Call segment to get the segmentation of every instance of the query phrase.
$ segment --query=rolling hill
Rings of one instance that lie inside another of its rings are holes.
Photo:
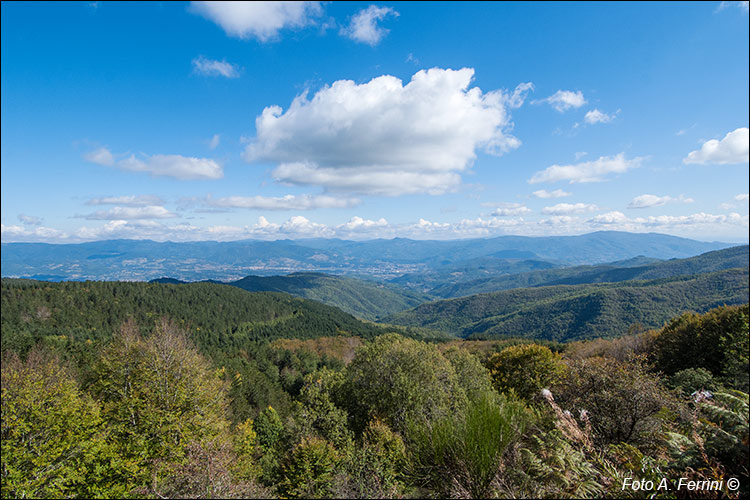
[[[665,261],[655,261],[642,257],[626,261],[594,266],[579,266],[563,268],[544,269],[509,275],[495,276],[456,283],[445,283],[429,290],[430,294],[439,297],[450,298],[518,288],[541,286],[583,284],[657,279],[698,274],[748,266],[750,247],[743,245],[705,253],[697,256],[683,259],[673,259]]]
[[[310,339],[320,337],[353,336],[369,338],[394,329],[368,322],[363,322],[336,308],[314,301],[293,297],[287,294],[267,292],[248,292],[235,287],[209,283],[195,283],[182,285],[126,282],[70,282],[54,283],[28,280],[2,279],[2,350],[9,348],[22,352],[39,340],[55,343],[80,342],[106,340],[129,318],[134,319],[143,331],[148,331],[164,315],[188,328],[194,341],[204,350],[240,348],[247,342],[280,338]],[[415,330],[396,329],[402,334],[416,336],[421,334]]]
[[[226,283],[233,286],[254,292],[266,291],[287,293],[295,296],[318,301],[338,308],[360,318],[373,320],[417,306],[432,298],[421,293],[390,285],[357,279],[310,272],[301,272],[282,276],[263,277],[259,276],[248,276],[240,280]]]
[[[400,325],[428,327],[470,339],[489,339],[510,336],[560,341],[578,340],[599,337],[615,337],[627,333],[629,326],[638,323],[647,328],[659,327],[670,318],[688,310],[702,312],[719,305],[734,305],[748,302],[748,268],[686,276],[643,281],[633,280],[615,283],[543,286],[531,288],[521,288],[427,303],[410,310],[387,317],[384,321]]]

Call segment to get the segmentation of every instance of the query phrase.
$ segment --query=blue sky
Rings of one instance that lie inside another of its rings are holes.
[[[600,230],[667,233],[700,240],[748,241],[748,2],[642,3],[318,3],[230,2],[60,3],[2,2],[2,148],[2,241],[72,242],[118,238],[144,238],[175,241],[331,237],[359,239],[403,237],[437,239],[495,236],[580,234]]]

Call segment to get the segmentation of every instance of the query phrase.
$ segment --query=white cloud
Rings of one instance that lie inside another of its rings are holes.
[[[86,202],[86,205],[114,205],[135,206],[160,205],[164,203],[162,199],[157,196],[151,195],[140,195],[136,196],[132,195],[130,196],[106,197],[92,198]]]
[[[351,21],[348,27],[342,28],[341,34],[355,41],[373,46],[377,45],[381,39],[390,31],[376,24],[388,16],[398,16],[400,13],[389,7],[379,7],[371,4],[369,7],[360,11],[352,17]]]
[[[208,143],[209,149],[212,150],[216,149],[219,146],[220,142],[220,135],[215,133]]]
[[[99,210],[93,213],[82,216],[77,216],[90,220],[127,220],[150,219],[161,219],[178,217],[178,215],[161,206],[122,207],[118,206],[108,210]]]
[[[158,220],[111,220],[98,227],[85,226],[67,232],[47,227],[2,226],[2,242],[19,241],[71,242],[120,238],[149,239],[160,241],[228,241],[244,239],[270,240],[291,238],[334,237],[353,239],[364,239],[402,237],[421,239],[447,239],[481,237],[506,234],[536,236],[581,234],[604,229],[637,232],[658,232],[681,235],[700,239],[729,237],[739,242],[746,238],[748,227],[748,216],[735,213],[720,215],[702,213],[680,216],[658,216],[629,218],[621,212],[615,211],[596,215],[588,219],[573,215],[553,215],[537,221],[520,218],[481,217],[451,222],[437,222],[421,218],[417,221],[393,225],[383,218],[371,220],[356,216],[347,222],[336,225],[327,225],[296,215],[284,221],[270,222],[264,217],[259,217],[257,224],[241,226],[221,225],[197,226],[187,222],[169,223]]]
[[[236,78],[240,76],[239,70],[238,66],[223,60],[221,61],[209,59],[202,55],[192,60],[193,70],[195,73],[207,76],[222,76],[228,78]]]
[[[607,157],[602,156],[596,160],[578,163],[571,165],[553,165],[542,171],[536,172],[528,182],[531,183],[569,181],[569,183],[578,183],[599,182],[604,181],[609,174],[616,174],[623,173],[630,169],[639,167],[644,158],[638,157],[629,160],[625,158],[624,152],[615,156]]]
[[[314,18],[322,13],[320,2],[266,1],[201,1],[191,3],[190,10],[218,24],[229,36],[244,39],[255,38],[263,42],[276,38],[280,30],[286,28],[299,28],[312,23]]]
[[[556,215],[549,218],[540,220],[538,225],[545,226],[550,226],[560,228],[569,227],[575,223],[579,220],[577,217],[573,217],[566,215]]]
[[[493,206],[497,208],[489,215],[496,217],[518,216],[520,215],[527,214],[532,212],[529,208],[519,203],[500,203],[496,204],[483,204],[486,206]]]
[[[565,215],[583,213],[597,210],[597,206],[592,204],[577,203],[573,204],[565,203],[560,203],[556,205],[542,208],[542,213],[548,215]]]
[[[749,128],[743,127],[730,132],[720,141],[714,139],[707,141],[702,145],[701,149],[690,152],[687,157],[683,159],[683,163],[688,164],[731,164],[748,163],[749,145]]]
[[[573,108],[578,108],[587,103],[581,91],[558,90],[556,93],[546,98],[533,101],[534,104],[549,103],[557,112],[563,112]]]
[[[17,225],[6,226],[0,223],[0,237],[4,242],[17,241],[55,241],[68,236],[62,231],[56,229],[43,226],[25,227]]]
[[[541,190],[534,191],[532,194],[534,197],[543,199],[556,198],[571,196],[573,194],[560,189],[558,189],[553,191]]]
[[[622,212],[616,211],[607,212],[607,213],[596,215],[589,221],[595,224],[607,225],[616,224],[623,224],[628,222],[630,220]]]
[[[688,198],[683,195],[679,195],[679,197],[664,196],[660,197],[652,194],[644,194],[635,197],[628,205],[628,209],[636,209],[656,207],[665,205],[665,204],[674,202],[691,203],[695,201],[691,198]]]
[[[84,159],[101,165],[114,166],[123,170],[142,172],[146,172],[154,176],[163,176],[172,177],[182,180],[209,179],[218,179],[223,177],[223,167],[212,159],[187,157],[179,155],[141,155],[143,159],[138,158],[134,155],[122,159],[115,162],[112,154],[105,147],[84,155]]]
[[[512,125],[508,109],[521,105],[531,84],[520,84],[511,95],[498,90],[484,93],[477,87],[469,88],[474,74],[471,68],[456,70],[435,68],[417,72],[406,86],[394,76],[384,75],[359,85],[349,80],[337,81],[319,91],[309,100],[306,93],[296,97],[285,113],[280,106],[268,106],[256,120],[257,136],[245,150],[244,158],[249,162],[267,161],[280,163],[271,173],[277,181],[293,184],[322,186],[327,189],[391,196],[412,193],[440,194],[455,189],[460,182],[460,172],[468,168],[476,156],[476,149],[481,148],[488,153],[498,155],[518,147],[521,141],[509,134]]]
[[[734,201],[747,204],[749,200],[749,194],[739,194],[733,197]],[[736,209],[737,205],[733,203],[729,203],[725,202],[720,204],[719,208],[723,210],[727,210]]]
[[[40,226],[43,220],[43,219],[39,217],[22,214],[18,214],[18,219],[25,225]]]
[[[630,219],[620,212],[615,211],[593,217],[589,222],[600,225],[618,225],[620,230],[635,231],[640,231],[657,228],[663,230],[668,230],[684,226],[689,226],[695,231],[705,228],[715,230],[718,225],[748,227],[748,216],[743,216],[737,213],[715,215],[702,212],[688,215],[675,216],[667,215],[640,217]]]
[[[323,237],[330,237],[334,234],[332,229],[323,224],[313,222],[302,216],[294,216],[279,226],[279,232],[292,235]]]
[[[323,195],[318,196],[304,195],[288,195],[281,197],[276,197],[254,196],[250,197],[234,196],[218,198],[207,197],[203,203],[208,206],[226,208],[239,208],[265,210],[309,210],[323,208],[346,208],[358,205],[362,202],[358,198],[335,197]]]
[[[721,11],[731,6],[735,6],[746,13],[750,10],[750,3],[748,0],[732,1],[725,1],[720,2],[720,3],[715,12]]]
[[[90,152],[83,155],[83,158],[87,161],[101,165],[106,166],[111,166],[115,164],[114,158],[111,152],[105,147],[102,147]]]
[[[388,228],[389,224],[385,218],[381,218],[376,221],[365,219],[358,216],[354,216],[347,222],[336,227],[337,234],[346,233],[366,233],[381,229]]]
[[[608,123],[612,121],[616,116],[619,112],[619,110],[611,115],[604,113],[597,109],[588,111],[585,115],[584,120],[589,124],[604,123]]]

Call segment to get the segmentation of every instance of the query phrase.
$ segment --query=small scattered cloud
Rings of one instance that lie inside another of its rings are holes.
[[[236,78],[240,76],[239,69],[237,65],[230,63],[225,60],[220,61],[209,59],[202,55],[192,60],[193,71],[194,73],[206,76],[220,76],[228,78]]]
[[[114,166],[122,170],[148,173],[154,176],[162,176],[171,177],[182,180],[218,179],[223,177],[223,167],[212,159],[188,157],[177,155],[141,155],[137,158],[134,154],[116,161],[110,151],[105,148],[100,148],[83,156],[85,160],[105,166]]]
[[[732,198],[733,202],[738,202],[741,204],[747,204],[750,196],[746,193],[736,195]],[[738,208],[738,206],[736,203],[724,202],[719,205],[719,208],[723,210],[730,210]]]
[[[310,99],[305,93],[296,97],[285,112],[280,106],[267,106],[256,120],[257,136],[251,140],[244,153],[247,162],[278,162],[271,174],[276,181],[289,184],[319,186],[328,191],[343,191],[373,195],[392,196],[416,193],[441,194],[455,189],[460,183],[460,173],[470,167],[475,158],[477,149],[499,156],[520,146],[521,142],[511,134],[510,110],[521,105],[532,84],[522,83],[511,92],[496,90],[484,93],[478,87],[470,87],[475,72],[470,67],[457,70],[434,68],[417,72],[405,86],[397,77],[383,75],[361,85],[349,80],[337,81],[319,91]]]
[[[572,109],[576,109],[582,106],[587,102],[584,97],[583,93],[580,91],[558,90],[556,93],[546,98],[532,101],[533,104],[549,103],[557,112],[563,112]]]
[[[611,122],[620,112],[619,108],[614,114],[608,114],[604,113],[597,109],[594,109],[589,111],[585,114],[584,119],[588,124],[607,123]]]
[[[195,1],[190,4],[189,10],[219,25],[225,32],[229,36],[246,40],[254,38],[262,42],[266,42],[277,38],[280,31],[286,28],[300,28],[314,23],[315,18],[323,12],[319,1],[301,1],[297,2],[275,1]]]
[[[165,219],[178,217],[178,215],[168,210],[162,206],[125,207],[118,206],[108,210],[99,210],[91,214],[75,216],[80,218],[84,218],[88,220],[128,220],[151,219]]]
[[[154,195],[132,195],[130,196],[106,197],[100,197],[89,199],[86,203],[86,205],[91,205],[95,206],[100,205],[111,205],[138,206],[161,205],[164,203],[162,199]]]
[[[589,153],[581,151],[583,152],[578,152],[574,153],[575,160],[577,161],[581,158],[587,155]]]
[[[353,16],[349,25],[341,29],[341,35],[345,36],[355,41],[373,46],[377,45],[389,31],[377,24],[388,16],[398,17],[400,13],[389,7],[379,7],[375,5],[371,5]]]
[[[675,133],[675,136],[680,136],[684,135],[689,131],[696,127],[697,125],[697,123],[695,123],[689,127],[685,129],[681,129]]]
[[[354,216],[346,223],[336,226],[337,233],[360,233],[365,232],[365,233],[380,229],[386,228],[390,225],[385,218],[381,218],[376,221],[362,218],[358,216]]]
[[[220,142],[220,135],[218,134],[214,134],[212,138],[209,140],[208,145],[209,149],[212,150],[216,149],[219,146]]]
[[[617,211],[612,211],[607,213],[596,215],[589,221],[595,224],[607,225],[618,224],[623,224],[629,221],[628,217],[621,212]]]
[[[609,175],[623,173],[633,168],[637,168],[643,160],[642,156],[631,159],[627,159],[623,152],[617,155],[609,157],[603,156],[595,160],[569,165],[558,165],[556,164],[534,174],[528,182],[532,184],[544,182],[550,182],[569,181],[569,183],[579,183],[600,182],[605,180]]]
[[[565,203],[560,203],[556,205],[542,208],[542,213],[546,215],[564,215],[577,214],[594,211],[598,209],[597,205],[591,204],[577,203],[573,204]]]
[[[414,53],[409,53],[406,58],[405,61],[406,62],[410,62],[416,65],[419,65],[419,59],[412,54]]]
[[[643,194],[638,196],[637,196],[628,204],[627,208],[632,209],[641,209],[662,206],[668,203],[691,203],[695,201],[691,198],[688,198],[681,194],[677,197],[665,196],[658,196],[650,194]]]
[[[744,126],[726,134],[721,141],[714,139],[705,142],[700,149],[690,152],[687,157],[683,159],[683,163],[688,164],[733,164],[748,163],[750,129]]]
[[[707,231],[728,230],[740,234],[743,230],[747,234],[749,216],[736,213],[724,214],[710,214],[702,212],[688,215],[675,216],[669,215],[629,218],[619,211],[614,211],[595,216],[588,221],[592,228],[599,226],[607,226],[608,229],[634,232],[651,231],[657,230],[672,233],[692,234],[697,235],[703,234]]]
[[[553,191],[541,190],[534,191],[532,194],[534,197],[543,199],[556,198],[571,196],[573,194],[560,189],[558,189]]]
[[[22,214],[18,214],[18,219],[25,225],[38,226],[42,224],[43,219],[39,217]]]
[[[514,203],[502,202],[504,203],[490,204],[483,204],[486,206],[493,206],[497,208],[492,212],[491,212],[490,216],[497,217],[518,216],[530,213],[533,211],[525,206],[519,203]]]
[[[288,195],[281,197],[251,196],[253,197],[233,196],[219,198],[207,197],[201,201],[203,205],[212,207],[225,208],[235,208],[265,210],[309,210],[325,208],[350,208],[358,205],[362,202],[356,198],[336,197],[321,195],[317,196],[305,195]]]
[[[53,228],[42,226],[30,226],[12,225],[8,226],[0,223],[0,237],[3,242],[12,242],[17,241],[21,242],[30,241],[37,241],[46,242],[64,240],[70,236],[63,231]]]
[[[714,12],[719,12],[727,8],[735,7],[746,13],[748,13],[750,9],[750,4],[747,0],[741,1],[721,1],[719,5]]]
[[[87,161],[104,166],[110,166],[114,165],[115,161],[113,156],[111,152],[105,147],[101,147],[97,149],[87,153],[82,156]]]

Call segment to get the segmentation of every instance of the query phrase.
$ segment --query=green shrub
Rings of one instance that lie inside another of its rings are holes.
[[[412,482],[425,485],[447,497],[472,498],[486,498],[497,492],[498,482],[504,473],[506,451],[519,439],[533,418],[522,403],[489,393],[477,400],[470,402],[465,412],[444,417],[428,424],[412,423],[408,433],[408,448],[411,452],[409,472]]]
[[[460,385],[454,368],[435,346],[424,342],[408,339],[396,334],[379,336],[375,341],[359,347],[353,360],[347,368],[345,386],[342,395],[342,405],[349,410],[355,431],[361,432],[372,418],[378,418],[388,423],[395,430],[402,433],[405,429],[407,421],[412,420],[427,422],[444,417],[462,409],[467,401],[465,392]]]
[[[704,390],[714,391],[718,388],[718,384],[711,373],[707,370],[703,368],[690,368],[680,371],[668,378],[668,386],[677,391],[684,396],[688,396],[699,390],[706,389]]]
[[[688,368],[704,368],[720,379],[726,385],[744,392],[748,392],[748,354],[749,346],[748,305],[719,307],[704,314],[686,313],[670,321],[659,333],[654,340],[652,356],[658,369],[669,375]]]
[[[527,344],[508,347],[490,357],[487,363],[496,389],[502,393],[514,393],[528,401],[538,394],[542,389],[549,388],[560,380],[565,372],[565,365],[558,354],[553,353],[549,348],[535,344]]]

